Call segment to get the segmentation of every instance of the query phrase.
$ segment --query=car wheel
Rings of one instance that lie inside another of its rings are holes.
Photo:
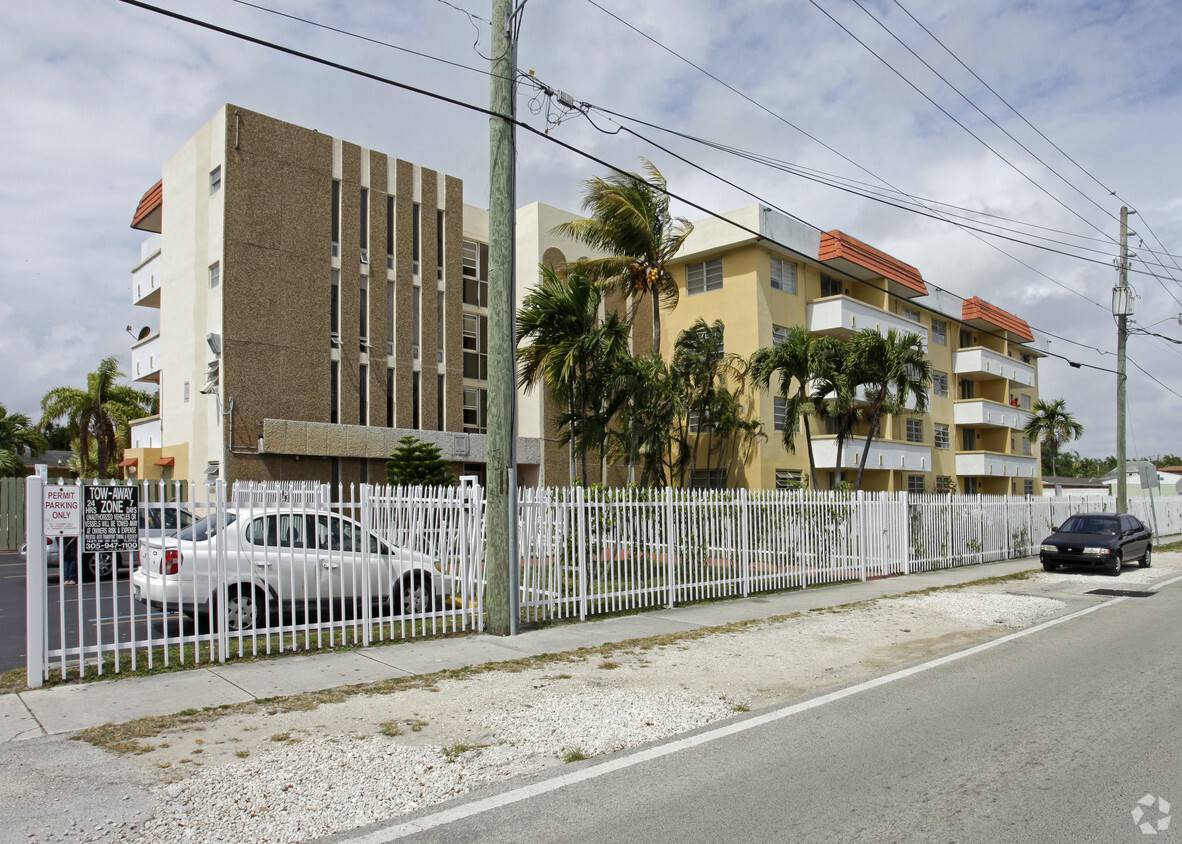
[[[229,588],[226,607],[227,631],[232,633],[258,629],[262,624],[263,603],[260,594],[254,589],[248,586],[239,586]]]
[[[435,607],[435,596],[432,579],[429,575],[413,574],[403,579],[400,591],[401,595],[402,614],[407,615],[420,615],[433,611]]]
[[[1043,570],[1047,572],[1053,572],[1058,568],[1057,564],[1051,562],[1047,560],[1042,560],[1042,566]]]
[[[114,566],[112,555],[99,553],[84,554],[81,561],[80,574],[81,580],[92,581],[97,579],[109,580]]]
[[[1108,575],[1115,577],[1121,575],[1122,561],[1120,553],[1118,553],[1113,556],[1111,564],[1108,571]]]
[[[1150,568],[1152,563],[1151,558],[1152,547],[1147,545],[1145,552],[1140,562],[1140,568]]]

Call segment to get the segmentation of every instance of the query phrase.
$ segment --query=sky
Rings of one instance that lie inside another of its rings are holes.
[[[1054,337],[1039,370],[1042,398],[1063,398],[1086,432],[1070,447],[1089,457],[1116,453],[1116,325],[1110,311],[1122,203],[1130,206],[1134,326],[1182,341],[1182,5],[1175,0],[1109,1],[1021,0],[646,0],[527,0],[522,12],[518,64],[533,80],[588,106],[586,115],[568,110],[527,82],[518,88],[519,119],[549,135],[518,131],[518,204],[538,201],[577,212],[582,180],[608,171],[550,138],[630,171],[646,156],[659,166],[674,194],[716,213],[763,201],[826,231],[837,228],[920,269],[926,282],[965,297],[978,295]],[[128,225],[139,199],[160,177],[162,164],[227,101],[462,178],[467,203],[488,207],[488,116],[251,44],[115,0],[58,0],[0,6],[0,109],[6,125],[0,145],[0,405],[39,418],[41,396],[57,385],[85,386],[85,375],[112,353],[128,366],[132,331],[155,323],[155,312],[131,305],[130,279],[144,235]],[[160,7],[480,107],[487,106],[491,0],[259,0],[159,0]],[[1129,456],[1181,453],[1182,345],[1136,333],[1129,339]],[[706,213],[676,201],[673,213],[700,220]],[[840,179],[848,191],[801,176],[802,172]],[[965,230],[1002,225],[1007,240]],[[916,204],[959,215],[953,222]]]

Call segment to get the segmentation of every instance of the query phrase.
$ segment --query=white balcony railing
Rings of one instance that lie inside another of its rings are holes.
[[[922,336],[925,351],[929,340],[927,329],[913,321],[846,296],[833,296],[810,303],[807,307],[808,328],[812,333],[846,336],[867,329],[875,330],[884,335],[892,328],[902,333],[913,332]]]
[[[1034,386],[1036,382],[1036,371],[1035,367],[982,347],[973,347],[955,352],[953,365],[955,373],[959,375],[982,375],[1011,380],[1026,386]]]
[[[931,446],[922,444],[875,439],[871,443],[866,465],[866,470],[894,470],[931,471]],[[828,469],[837,469],[836,436],[813,437],[813,454],[817,468]],[[846,440],[843,446],[842,461],[843,468],[856,468],[866,443],[864,438],[854,437]]]
[[[1038,462],[1036,458],[1004,454],[1000,453],[979,451],[958,453],[955,458],[957,475],[966,476],[1033,478],[1037,476]]]
[[[160,287],[162,275],[162,265],[161,254],[158,249],[132,270],[132,305],[160,308]]]
[[[159,414],[132,421],[130,425],[130,440],[132,448],[153,448],[162,446],[162,428]]]
[[[160,378],[162,342],[160,334],[157,332],[132,346],[131,363],[131,376],[133,381],[159,383]]]
[[[955,425],[1001,427],[1022,432],[1034,414],[1021,408],[984,400],[960,400],[954,403],[954,421]]]

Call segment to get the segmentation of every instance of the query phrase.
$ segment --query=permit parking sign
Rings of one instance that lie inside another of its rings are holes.
[[[139,488],[132,486],[84,486],[83,491],[82,512],[83,520],[82,525],[83,551],[87,553],[133,551],[138,548],[138,512]]]
[[[81,532],[81,489],[74,485],[50,485],[43,488],[43,536],[50,537],[75,536]]]

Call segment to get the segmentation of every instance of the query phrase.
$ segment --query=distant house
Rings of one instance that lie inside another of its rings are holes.
[[[49,480],[64,479],[72,479],[77,476],[70,467],[70,462],[75,456],[74,452],[67,450],[49,450],[34,458],[26,448],[19,453],[19,458],[29,474],[34,474],[36,464],[46,464],[48,468],[48,476]]]
[[[1157,475],[1159,487],[1153,491],[1154,495],[1171,496],[1182,494],[1182,467],[1158,468]],[[1150,494],[1148,489],[1142,489],[1138,472],[1134,468],[1126,473],[1127,481],[1127,496],[1142,496]],[[1116,495],[1116,491],[1118,472],[1114,470],[1100,478],[1106,485],[1112,495]]]
[[[1062,495],[1083,496],[1094,495],[1105,496],[1110,494],[1108,486],[1101,479],[1058,476],[1042,476],[1042,488],[1044,496],[1055,496],[1057,486]]]

